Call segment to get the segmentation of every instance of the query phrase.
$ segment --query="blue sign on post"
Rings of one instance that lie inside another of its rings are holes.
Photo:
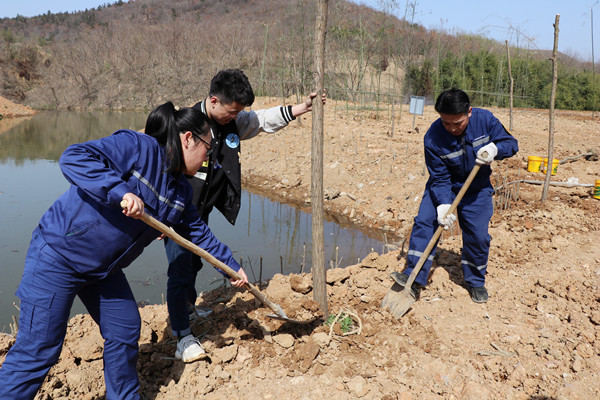
[[[410,99],[409,109],[409,113],[413,113],[413,128],[414,130],[415,122],[416,114],[423,115],[424,105],[425,101],[425,97],[419,96],[411,96]]]

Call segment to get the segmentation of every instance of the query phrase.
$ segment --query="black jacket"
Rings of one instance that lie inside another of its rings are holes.
[[[278,106],[267,109],[254,111],[243,111],[238,114],[236,119],[225,125],[220,125],[213,121],[211,123],[214,150],[209,160],[193,177],[187,178],[193,189],[193,202],[197,207],[204,221],[208,223],[208,216],[215,206],[233,226],[235,222],[240,209],[241,193],[241,165],[240,160],[241,140],[249,139],[261,132],[275,132],[288,125],[291,120],[296,119],[292,115],[291,106]],[[205,100],[192,106],[207,115]]]

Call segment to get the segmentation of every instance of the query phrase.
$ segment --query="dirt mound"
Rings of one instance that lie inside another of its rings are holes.
[[[20,105],[12,102],[0,96],[0,119],[5,118],[10,118],[35,115],[36,111],[26,106]]]
[[[138,366],[143,394],[150,399],[323,399],[547,399],[564,400],[600,398],[600,310],[600,201],[591,198],[589,186],[550,187],[548,201],[540,202],[541,186],[526,184],[523,180],[543,180],[543,174],[527,172],[527,155],[544,156],[547,139],[547,111],[517,111],[514,132],[521,150],[515,158],[494,164],[493,182],[506,189],[497,193],[498,206],[490,227],[492,241],[487,280],[491,300],[484,305],[472,303],[464,286],[460,264],[461,238],[457,228],[443,234],[428,285],[410,311],[398,321],[379,305],[392,284],[388,274],[403,269],[406,242],[427,176],[423,163],[422,135],[436,115],[429,107],[414,128],[406,110],[392,135],[389,125],[373,115],[358,115],[342,105],[328,100],[325,125],[325,211],[335,220],[360,226],[386,239],[388,246],[347,268],[327,270],[327,286],[330,315],[345,314],[332,328],[326,325],[314,300],[311,275],[275,276],[262,290],[291,317],[308,323],[293,324],[267,318],[273,312],[257,303],[250,293],[226,287],[201,295],[197,303],[213,310],[209,318],[195,322],[192,328],[210,354],[210,359],[186,365],[173,358],[176,345],[170,333],[165,305],[142,307],[142,333]],[[246,185],[281,200],[305,207],[310,204],[310,116],[274,135],[264,135],[243,144],[243,167]],[[44,384],[38,399],[101,399],[105,395],[102,374],[102,340],[89,315],[71,318],[63,353]],[[597,122],[589,115],[558,115],[556,119],[555,156],[559,161],[597,147]],[[590,183],[600,178],[600,163],[584,158],[560,164],[552,181]],[[6,335],[0,337],[0,362],[15,339]],[[508,127],[507,111],[495,110],[498,117]]]
[[[208,293],[198,302],[213,309],[212,316],[193,323],[193,329],[211,356],[208,361],[184,364],[173,358],[176,344],[170,336],[165,306],[148,306],[141,309],[143,323],[138,366],[144,395],[152,399],[230,398],[335,399],[439,399],[528,399],[532,398],[581,399],[597,398],[600,394],[596,377],[600,363],[597,326],[600,320],[590,283],[598,271],[578,267],[579,280],[566,280],[556,273],[533,277],[524,268],[538,256],[533,254],[518,271],[513,267],[497,269],[492,278],[494,298],[488,305],[480,306],[471,302],[465,289],[456,283],[459,270],[457,254],[444,250],[439,257],[429,285],[411,311],[398,322],[378,305],[390,286],[389,273],[398,267],[398,251],[383,255],[371,254],[359,264],[343,269],[327,270],[329,305],[332,314],[344,313],[349,334],[345,335],[339,322],[331,328],[324,324],[312,296],[310,275],[275,276],[263,290],[271,300],[281,305],[289,316],[308,322],[304,324],[286,323],[266,317],[270,311],[259,305],[249,293],[227,288]],[[88,315],[71,319],[64,350],[58,364],[52,368],[39,399],[64,398],[101,399],[104,392],[102,373],[102,342],[96,326]],[[12,342],[8,336],[0,344],[0,354],[4,354]],[[518,294],[510,289],[516,285],[522,287]]]

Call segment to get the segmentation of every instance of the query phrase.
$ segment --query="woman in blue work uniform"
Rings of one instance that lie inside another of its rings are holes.
[[[137,305],[123,271],[160,233],[138,219],[147,212],[240,273],[243,279],[231,282],[236,286],[243,286],[247,281],[247,276],[232,256],[230,249],[215,238],[192,205],[192,190],[184,176],[196,173],[211,151],[209,122],[200,111],[189,108],[178,110],[169,102],[156,108],[148,117],[144,134],[128,130],[121,130],[108,137],[68,147],[59,160],[60,167],[71,186],[45,213],[34,231],[26,258],[23,276],[16,294],[21,300],[18,335],[0,370],[0,399],[33,399],[51,366],[57,361],[60,354],[74,297],[78,296],[98,325],[104,341],[104,369],[107,399],[139,399],[139,382],[136,369],[141,321]],[[122,199],[129,203],[124,210],[120,205]]]

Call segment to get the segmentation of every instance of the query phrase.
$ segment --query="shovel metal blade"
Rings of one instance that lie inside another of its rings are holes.
[[[381,307],[382,309],[389,308],[390,313],[397,319],[401,318],[405,314],[406,314],[416,300],[409,287],[403,287],[395,282],[383,299]]]

